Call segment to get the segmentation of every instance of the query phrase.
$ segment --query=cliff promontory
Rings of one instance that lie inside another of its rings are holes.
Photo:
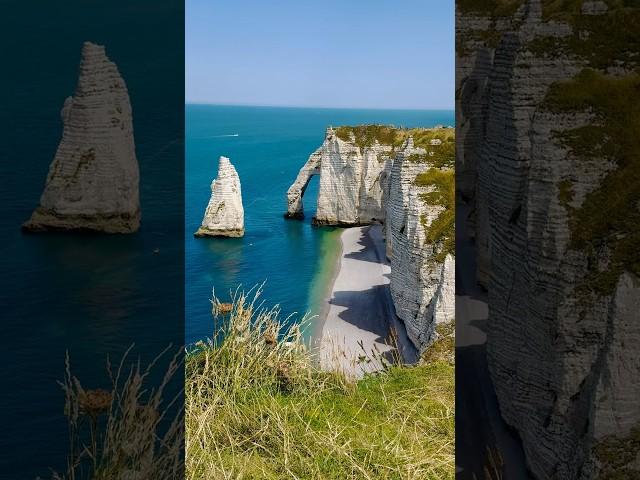
[[[242,201],[240,179],[235,168],[227,157],[221,156],[219,160],[217,178],[211,183],[211,196],[202,221],[201,225],[194,235],[198,237],[212,236],[217,237],[242,237],[244,233],[244,211]]]
[[[409,337],[421,352],[432,342],[436,325],[453,321],[455,317],[455,275],[453,214],[455,190],[453,163],[453,142],[439,150],[442,155],[437,161],[425,151],[414,147],[413,139],[409,138],[394,159],[391,170],[386,219],[386,247],[391,266],[391,293],[397,316],[405,323]],[[444,149],[449,149],[448,161],[442,153]]]
[[[139,186],[139,173],[134,142],[131,107],[126,85],[114,63],[106,56],[104,47],[86,42],[82,49],[79,77],[75,95],[66,99],[61,113],[63,125],[62,139],[50,167],[43,192],[38,206],[22,228],[29,231],[66,230],[83,230],[113,233],[128,233],[137,231],[140,221]]]
[[[286,217],[301,218],[303,214],[302,197],[312,176],[320,175],[315,223],[321,225],[352,226],[383,222],[391,271],[390,290],[396,313],[406,326],[408,336],[420,352],[424,351],[434,339],[435,323],[454,321],[453,194],[454,190],[453,171],[455,137],[453,128],[403,129],[377,125],[328,128],[323,144],[309,157],[287,194],[288,211]]]
[[[393,149],[393,145],[381,145],[377,138],[372,138],[367,142],[362,138],[356,138],[357,129],[342,127],[335,130],[329,126],[323,144],[311,155],[287,193],[288,208],[286,216],[290,218],[301,218],[303,214],[302,198],[312,175],[320,175],[320,183],[316,215],[314,222],[321,225],[337,225],[348,226],[363,225],[383,220],[385,214],[382,204],[382,198]],[[364,128],[380,130],[387,127],[369,126]]]

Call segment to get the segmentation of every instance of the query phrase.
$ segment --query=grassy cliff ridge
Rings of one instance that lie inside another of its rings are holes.
[[[412,136],[416,147],[425,147],[429,145],[429,141],[433,139],[438,139],[445,143],[454,141],[455,129],[448,127],[422,128],[405,128],[386,125],[371,124],[369,125],[345,126],[336,127],[335,131],[337,137],[344,141],[354,141],[356,145],[362,148],[374,145],[376,141],[382,145],[387,145],[398,149],[408,137]]]
[[[448,361],[436,359],[414,367],[390,366],[383,373],[367,376],[354,384],[338,374],[320,371],[304,342],[298,326],[284,331],[278,317],[278,309],[266,310],[258,308],[257,297],[250,299],[242,293],[235,298],[228,314],[224,317],[220,341],[196,344],[187,354],[185,387],[186,407],[186,478],[337,479],[425,479],[454,478],[454,369]]]

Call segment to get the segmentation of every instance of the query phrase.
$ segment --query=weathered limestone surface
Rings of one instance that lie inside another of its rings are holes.
[[[302,198],[312,175],[320,175],[320,182],[315,223],[323,225],[362,225],[384,220],[385,213],[382,202],[386,173],[390,165],[390,153],[392,148],[376,142],[373,146],[361,148],[352,141],[340,140],[332,128],[328,128],[322,145],[310,157],[299,173],[294,183],[287,192],[287,212],[285,216],[289,218],[303,218]]]
[[[51,164],[39,205],[22,228],[29,231],[68,230],[82,230],[112,233],[129,233],[138,230],[140,221],[139,188],[139,173],[134,142],[131,107],[126,85],[114,63],[106,56],[104,47],[87,42],[83,45],[77,89],[74,96],[67,98],[62,109],[63,135],[54,158]]]
[[[287,201],[288,205],[285,217],[290,218],[297,218],[299,219],[304,217],[303,200],[303,196],[310,181],[312,176],[320,174],[320,167],[322,154],[323,145],[310,155],[308,160],[299,172],[295,181],[288,190],[287,195]]]
[[[476,243],[478,250],[478,278],[488,291],[489,315],[487,338],[488,363],[504,419],[520,433],[528,466],[536,478],[597,479],[602,466],[593,449],[609,435],[623,438],[640,425],[640,384],[638,348],[629,347],[639,336],[640,280],[627,271],[621,275],[613,292],[604,296],[578,289],[592,271],[607,265],[609,253],[604,248],[594,265],[585,252],[570,248],[569,209],[577,209],[614,166],[605,158],[584,161],[563,145],[553,134],[594,122],[589,112],[552,113],[541,104],[552,83],[572,78],[586,66],[586,61],[566,53],[547,55],[531,48],[532,40],[541,37],[561,38],[572,33],[570,25],[542,20],[540,1],[528,0],[512,18],[496,46],[475,45],[465,57],[466,66],[457,69],[460,109],[464,118],[458,125],[458,164],[472,171],[462,189],[475,207]],[[602,2],[585,2],[582,7],[583,14],[596,15],[606,12]],[[570,182],[572,197],[563,204],[559,185],[562,180]],[[461,18],[470,25],[485,23],[485,19],[471,15]]]
[[[363,147],[356,145],[355,138],[346,141],[339,138],[333,129],[328,128],[322,146],[311,155],[287,193],[288,210],[286,217],[302,218],[302,196],[312,175],[321,175],[316,216],[314,220],[317,224],[348,226],[370,224],[376,222],[384,223],[387,251],[391,266],[390,288],[397,315],[405,323],[409,338],[421,352],[432,342],[436,323],[453,321],[454,317],[454,258],[450,255],[443,261],[435,261],[433,247],[425,242],[425,230],[444,207],[429,205],[419,195],[428,191],[428,187],[420,187],[415,184],[416,176],[431,167],[426,161],[409,161],[411,155],[425,156],[428,152],[423,148],[416,148],[410,135],[396,152],[390,145],[381,145],[376,139],[371,146]]]
[[[412,154],[424,154],[426,150],[414,148],[413,140],[410,136],[404,144],[394,160],[391,167],[388,189],[388,200],[386,204],[386,213],[387,221],[385,222],[386,244],[388,258],[392,258],[392,249],[395,242],[395,236],[399,235],[401,230],[406,227],[409,208],[410,191],[415,188],[414,182],[417,175],[424,172],[428,169],[428,164],[408,161],[408,157]]]
[[[242,200],[240,179],[235,168],[227,157],[221,156],[219,160],[217,178],[212,181],[211,188],[212,194],[205,212],[201,225],[194,235],[198,237],[212,236],[229,237],[242,237],[244,233],[244,212]]]
[[[391,271],[390,289],[396,312],[407,328],[407,334],[419,351],[424,351],[432,341],[436,323],[453,321],[455,316],[455,262],[452,255],[447,255],[444,262],[434,260],[434,248],[425,239],[425,230],[440,213],[443,207],[426,203],[420,196],[430,188],[415,185],[416,176],[431,167],[428,163],[412,162],[408,160],[410,155],[424,153],[424,149],[415,148],[410,137],[394,160],[391,173],[389,199],[387,206],[386,236],[387,254],[390,259]]]

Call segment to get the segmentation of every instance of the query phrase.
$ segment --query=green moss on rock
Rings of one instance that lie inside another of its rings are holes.
[[[426,229],[426,241],[433,245],[434,253],[433,261],[443,262],[448,254],[454,255],[455,233],[455,171],[451,169],[442,170],[437,168],[431,168],[415,178],[415,185],[433,188],[428,192],[421,194],[421,199],[430,205],[435,205],[444,207],[440,214],[432,221],[430,225],[426,225],[426,218],[421,218]]]
[[[611,435],[604,438],[597,443],[593,449],[596,457],[600,463],[601,467],[600,478],[609,480],[628,479],[640,479],[640,473],[638,470],[629,468],[628,465],[634,462],[640,449],[640,427],[634,427],[627,436],[622,437]]]
[[[558,198],[561,205],[568,209],[569,207],[569,203],[574,199],[574,193],[572,189],[572,185],[569,180],[565,179],[558,183]]]
[[[565,144],[575,156],[589,160],[604,158],[616,165],[603,179],[599,187],[588,194],[580,207],[570,210],[569,225],[571,233],[570,248],[585,252],[590,259],[590,265],[599,265],[598,259],[608,252],[609,259],[608,266],[602,269],[593,268],[582,287],[601,295],[611,294],[622,272],[628,271],[640,276],[640,251],[637,247],[640,243],[640,201],[640,137],[637,133],[640,129],[640,75],[636,73],[622,77],[608,76],[587,68],[573,79],[552,85],[544,102],[544,107],[553,112],[562,113],[586,111],[594,114],[595,118],[591,125],[559,132],[561,143]]]
[[[569,24],[573,31],[571,35],[561,38],[545,36],[535,38],[529,45],[529,49],[537,55],[554,57],[564,54],[576,56],[585,60],[591,67],[602,69],[617,65],[637,66],[640,59],[640,11],[634,4],[638,2],[612,0],[608,0],[609,9],[606,13],[599,15],[581,15],[582,0],[551,0],[543,2],[543,18],[547,20],[561,21]]]

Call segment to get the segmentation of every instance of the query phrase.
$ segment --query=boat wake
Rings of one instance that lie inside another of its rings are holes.
[[[206,138],[216,138],[233,137],[239,137],[239,134],[237,133],[233,134],[230,134],[216,135],[205,137]]]

